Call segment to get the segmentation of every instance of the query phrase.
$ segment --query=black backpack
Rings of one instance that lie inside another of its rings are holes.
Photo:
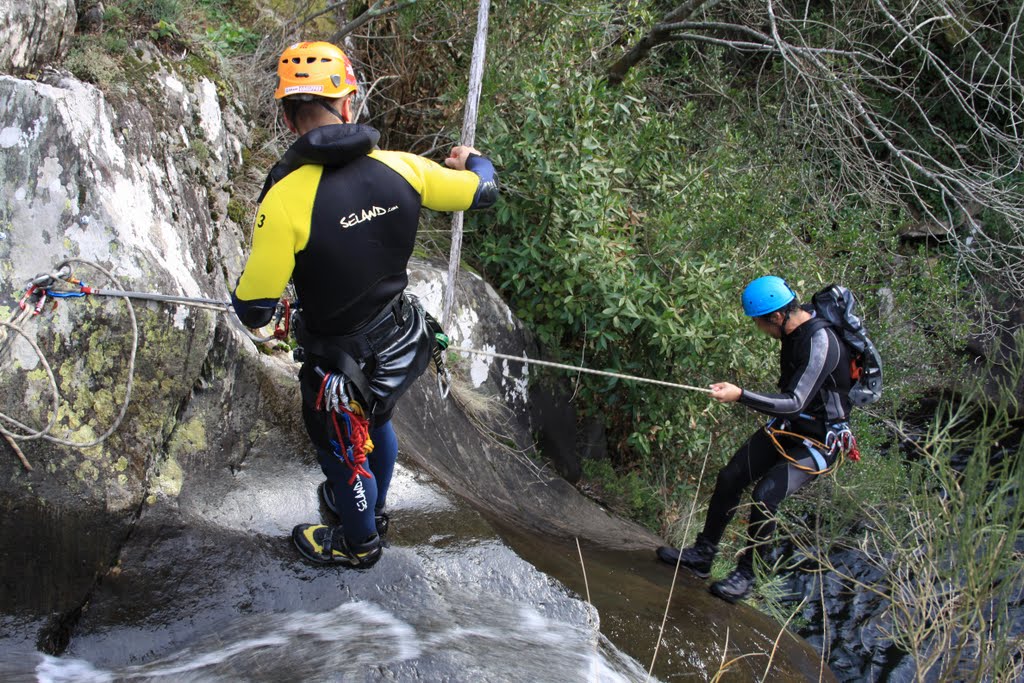
[[[862,406],[873,403],[881,397],[882,387],[882,361],[874,345],[868,337],[862,322],[856,313],[856,302],[851,292],[843,286],[832,284],[812,296],[812,304],[817,314],[831,325],[850,350],[852,384],[849,396],[854,405]]]

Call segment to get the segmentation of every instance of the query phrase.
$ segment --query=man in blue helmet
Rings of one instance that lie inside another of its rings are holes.
[[[757,393],[726,382],[709,385],[714,399],[723,403],[739,402],[772,418],[766,427],[757,431],[742,445],[718,475],[703,530],[699,533],[693,546],[680,550],[665,546],[656,549],[659,560],[685,566],[702,578],[708,577],[725,528],[737,510],[743,490],[756,480],[748,530],[752,543],[744,549],[733,572],[710,587],[713,594],[731,602],[748,597],[754,584],[753,561],[768,546],[775,528],[774,515],[783,499],[832,467],[839,452],[835,435],[847,429],[846,421],[851,406],[849,395],[851,385],[849,351],[826,321],[816,316],[812,306],[800,306],[795,293],[782,278],[766,275],[751,282],[743,291],[742,302],[746,315],[752,318],[760,331],[781,341],[778,393]]]

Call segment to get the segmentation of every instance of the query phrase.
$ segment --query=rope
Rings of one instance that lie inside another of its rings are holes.
[[[130,402],[134,384],[135,361],[138,347],[138,325],[132,299],[174,304],[206,309],[221,313],[232,313],[230,302],[206,298],[124,290],[117,279],[108,271],[97,263],[82,259],[69,259],[57,265],[55,272],[41,275],[31,281],[29,291],[22,300],[22,306],[9,321],[0,321],[0,327],[5,333],[0,342],[6,347],[11,331],[24,338],[36,354],[45,372],[51,395],[51,414],[46,426],[37,430],[6,414],[0,412],[0,421],[19,429],[24,433],[13,432],[0,425],[0,434],[10,442],[43,439],[57,444],[79,448],[87,448],[98,445],[107,439],[122,423]],[[53,436],[52,432],[57,422],[60,403],[60,392],[52,369],[40,347],[20,326],[32,315],[41,313],[48,298],[55,300],[88,295],[122,298],[127,306],[131,325],[131,348],[128,361],[125,397],[119,412],[112,424],[102,435],[88,442],[74,441]],[[709,389],[683,384],[539,360],[450,345],[449,349],[465,354],[471,354],[607,377],[705,393],[710,393]],[[72,277],[70,267],[74,263],[80,263],[94,268],[104,274],[118,289],[93,288]],[[256,337],[232,314],[231,320],[253,341],[261,343],[273,340],[276,336]],[[64,290],[50,289],[47,285],[58,281],[70,283],[77,288]],[[33,293],[37,293],[38,301],[34,307],[25,304]]]
[[[229,314],[229,318],[236,328],[243,332],[250,340],[256,343],[266,343],[278,338],[274,335],[263,337],[258,337],[245,327],[233,312],[230,301],[210,299],[206,298],[131,291],[125,291],[91,288],[84,288],[83,294],[100,296],[117,297],[183,305],[198,308],[212,310],[216,312]]]
[[[485,60],[490,0],[480,0],[469,79],[466,107],[464,114],[462,142],[469,147],[474,145],[477,120],[477,112],[482,86],[482,80]],[[442,329],[450,329],[455,295],[455,287],[460,263],[463,227],[463,212],[459,211],[454,214],[452,220],[452,235],[447,286],[444,292],[442,311]]]
[[[675,565],[666,603],[650,665],[645,681],[650,681],[664,635],[668,615],[681,564],[681,551]],[[708,443],[697,484],[696,490],[691,502],[691,506],[682,538],[688,538],[691,524],[696,510],[696,502],[700,496],[700,491],[705,473],[710,451],[714,443],[712,438]]]
[[[635,376],[608,371],[599,370],[528,358],[456,346],[452,345],[447,348],[452,351],[520,362],[526,365],[530,364],[596,375],[612,378],[658,385],[673,388],[711,394],[711,390],[706,388],[654,379]]]
[[[190,297],[152,293],[89,288],[84,293],[98,296],[119,297],[168,303],[173,303],[223,312],[231,307],[231,303],[226,301],[195,297]]]

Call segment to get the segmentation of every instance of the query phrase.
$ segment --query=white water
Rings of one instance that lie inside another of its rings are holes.
[[[508,604],[508,613],[493,609],[480,615],[478,623],[443,626],[435,631],[416,628],[374,603],[353,601],[321,614],[302,612],[248,617],[227,626],[221,636],[142,665],[103,670],[82,659],[40,656],[33,678],[40,683],[113,683],[117,681],[175,681],[188,682],[317,680],[325,681],[394,679],[500,681],[596,681],[611,683],[645,680],[645,673],[638,664],[612,646],[596,629],[596,613],[591,613],[595,624],[576,625],[548,618],[532,607]]]

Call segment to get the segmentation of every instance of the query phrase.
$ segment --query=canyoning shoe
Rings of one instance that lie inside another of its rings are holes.
[[[333,491],[326,480],[320,483],[317,490],[319,499],[322,505],[328,509],[334,516],[340,518],[334,503],[334,495]],[[387,536],[390,525],[390,517],[386,511],[380,511],[375,513],[375,524],[377,533],[381,540],[382,544],[387,545]]]
[[[293,529],[292,539],[297,549],[306,559],[319,564],[333,564],[356,568],[369,568],[378,561],[382,553],[382,548],[379,536],[375,536],[361,544],[351,544],[345,538],[341,527],[311,524],[300,524]]]
[[[712,563],[717,551],[717,547],[709,543],[699,536],[695,545],[681,550],[667,546],[657,548],[656,553],[659,560],[674,566],[678,565],[688,569],[700,578],[706,578],[710,576]]]
[[[716,596],[731,603],[747,598],[752,591],[754,583],[754,575],[752,570],[744,567],[738,567],[723,580],[713,583],[710,587],[710,592]]]

